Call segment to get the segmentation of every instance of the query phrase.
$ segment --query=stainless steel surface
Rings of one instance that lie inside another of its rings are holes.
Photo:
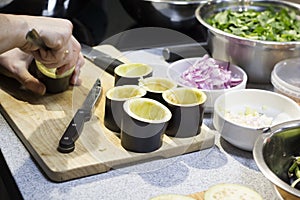
[[[195,11],[198,6],[207,2],[204,0],[187,0],[189,1],[183,0],[120,0],[121,4],[131,17],[141,24],[146,25],[153,26],[157,26],[169,28],[180,29],[188,29],[198,24],[198,23],[195,17]]]
[[[230,34],[215,28],[206,23],[205,20],[214,13],[227,9],[238,10],[240,11],[249,9],[260,10],[266,9],[267,7],[271,6],[275,9],[279,9],[283,7],[287,7],[290,9],[295,11],[300,17],[300,6],[289,2],[272,0],[253,0],[245,1],[225,0],[223,1],[214,1],[198,7],[195,14],[200,23],[208,29],[208,36],[207,40],[209,49],[213,57],[219,59],[226,60],[244,68],[249,77],[249,81],[255,83],[266,83],[270,82],[270,74],[275,64],[280,61],[287,58],[296,57],[300,55],[300,41],[290,42],[284,42],[286,43],[268,41],[252,40]]]
[[[256,142],[254,147],[253,152],[254,159],[260,170],[271,182],[280,188],[297,197],[300,197],[300,190],[292,187],[287,183],[289,179],[287,173],[294,155],[295,156],[300,156],[300,120],[296,120],[277,125],[271,128],[270,132],[266,135],[261,135]]]

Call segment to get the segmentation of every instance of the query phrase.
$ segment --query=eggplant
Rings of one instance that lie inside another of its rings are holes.
[[[52,69],[46,68],[43,64],[36,60],[32,62],[31,67],[32,68],[30,71],[33,75],[34,76],[43,83],[45,84],[46,88],[46,92],[54,94],[59,93],[66,91],[69,87],[70,78],[71,78],[74,68],[74,67],[70,69],[63,74],[61,75],[57,75],[56,72],[56,68]]]

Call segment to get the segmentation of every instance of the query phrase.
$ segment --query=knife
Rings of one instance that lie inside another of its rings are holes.
[[[180,45],[168,47],[166,47],[162,50],[162,54],[166,62],[173,62],[184,58],[199,57],[201,57],[208,53],[208,47],[206,42],[201,42],[203,43],[195,43]]]
[[[85,58],[92,62],[92,63],[96,65],[105,71],[114,76],[114,69],[118,66],[125,63],[123,63],[123,62],[115,58],[114,58],[107,54],[97,50],[90,46],[83,44],[81,44],[81,52]]]
[[[97,79],[92,88],[89,92],[86,98],[81,107],[76,112],[70,123],[64,133],[59,142],[59,144],[57,150],[62,153],[68,153],[72,152],[75,148],[75,142],[79,137],[83,129],[84,125],[85,122],[89,121],[92,115],[92,110],[97,101],[98,100],[102,90],[101,83],[100,79]]]
[[[30,29],[32,30],[28,31],[25,37],[27,41],[35,45],[36,46],[45,50],[49,50],[51,49],[47,46],[46,45],[43,40],[39,34],[35,29]]]

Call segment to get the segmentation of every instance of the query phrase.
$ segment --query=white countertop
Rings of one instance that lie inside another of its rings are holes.
[[[0,116],[0,147],[10,169],[24,198],[30,200],[36,199],[51,200],[61,199],[65,200],[72,199],[100,199],[107,200],[112,199],[135,200],[148,199],[153,196],[166,193],[189,194],[205,190],[210,186],[219,183],[235,183],[244,184],[257,191],[267,200],[279,199],[276,195],[273,185],[266,179],[258,169],[256,165],[251,152],[240,150],[223,140],[218,133],[216,136],[215,145],[211,148],[167,159],[157,160],[118,169],[114,169],[108,172],[61,183],[56,183],[49,181],[32,159],[29,153],[2,116]],[[153,64],[154,59],[157,67],[154,71],[159,70],[159,74],[165,73],[167,64],[162,58],[160,49],[154,50],[143,50],[130,52],[126,52],[126,57],[133,61]],[[203,122],[211,128],[211,116],[207,116]]]

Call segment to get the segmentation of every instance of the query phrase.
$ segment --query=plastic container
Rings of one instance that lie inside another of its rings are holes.
[[[278,93],[280,93],[292,99],[298,103],[300,106],[300,58],[293,58],[291,59],[287,59],[279,62],[275,65],[273,70],[271,74],[271,82],[274,87],[274,91]]]

